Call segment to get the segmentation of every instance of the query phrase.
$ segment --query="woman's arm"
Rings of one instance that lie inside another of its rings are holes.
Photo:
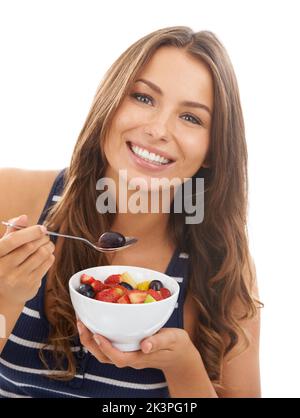
[[[240,397],[244,398],[249,397],[261,397],[260,373],[259,360],[260,321],[260,308],[258,308],[256,317],[251,319],[242,321],[240,324],[249,340],[249,345],[247,349],[241,352],[241,343],[236,346],[228,355],[224,360],[223,367],[223,378],[222,385],[225,389],[218,391],[219,397]],[[251,266],[250,266],[254,282],[252,286],[252,294],[256,300],[259,300],[259,295],[257,283],[255,264],[251,258]],[[249,282],[250,278],[245,269],[245,280]],[[236,308],[240,315],[242,312],[238,305]]]
[[[7,227],[1,224],[1,220],[6,221],[14,215],[19,213],[23,213],[24,207],[22,207],[24,200],[24,170],[12,168],[0,168],[0,240],[7,230]],[[0,313],[1,317],[0,342],[0,355],[6,343],[8,338],[12,331],[25,305],[20,303],[12,304],[11,301],[8,302],[4,295],[0,295]]]
[[[240,354],[237,353],[238,347],[231,353],[232,357],[235,353],[237,355],[231,360],[224,360],[223,373],[223,381],[222,383],[225,389],[219,392],[219,397],[250,398],[261,397],[260,375],[259,360],[259,337],[260,323],[259,314],[255,318],[248,321],[243,327],[248,336],[250,345],[245,351]]]
[[[33,282],[38,281],[39,283],[42,276],[50,268],[44,265],[42,269],[37,267],[43,262],[44,256],[40,256],[41,261],[34,265],[37,269],[33,271],[37,279],[33,278],[26,285],[29,289],[29,296],[22,298],[22,292],[24,293],[23,284],[30,276],[30,271],[20,275],[22,266],[21,265],[21,245],[25,243],[33,245],[32,250],[24,249],[24,258],[34,255],[34,251],[38,250],[41,246],[49,242],[49,238],[43,233],[36,227],[27,232],[14,230],[1,224],[2,219],[6,221],[17,215],[24,214],[28,214],[28,223],[22,224],[25,226],[31,223],[35,224],[44,205],[54,179],[59,171],[41,171],[25,170],[14,168],[0,168],[0,277],[1,281],[0,286],[0,355],[25,305],[25,301],[31,299],[34,295],[35,287]],[[2,243],[2,239],[7,232],[13,232],[13,234],[23,235],[24,239],[20,238],[19,242],[15,241],[14,244]],[[11,255],[15,251],[20,259],[20,264],[16,266],[14,256],[9,257],[5,248],[9,246]],[[12,297],[8,297],[7,292],[4,290],[8,288],[11,293],[15,292]],[[12,276],[11,283],[7,287],[7,279]],[[27,239],[24,234],[28,234]],[[17,274],[17,268],[20,270]]]
[[[249,398],[261,396],[259,362],[259,313],[258,316],[244,324],[243,327],[248,336],[250,345],[243,353],[237,355],[238,347],[230,353],[232,360],[225,359],[223,365],[223,373],[222,386],[225,388],[216,392],[209,378],[200,355],[197,350],[186,353],[186,360],[181,363],[177,363],[174,367],[163,371],[168,384],[170,396],[175,398],[184,397],[206,397],[204,398],[216,397]]]
[[[177,362],[173,369],[163,370],[167,381],[171,397],[231,397],[235,398],[240,397],[261,397],[259,359],[260,314],[260,310],[258,309],[257,315],[252,319],[239,323],[249,340],[249,346],[245,351],[240,343],[234,348],[224,360],[223,365],[222,385],[223,389],[216,392],[209,378],[200,355],[193,345],[182,359],[182,362]],[[252,294],[259,301],[255,267],[253,260],[251,260],[251,270],[254,280]],[[245,268],[244,273],[244,279],[249,283],[250,277]],[[236,306],[237,313],[241,314],[242,312],[238,306]]]
[[[163,371],[167,382],[170,395],[173,398],[216,398],[218,396],[209,378],[198,350],[192,345],[190,352],[185,353],[186,360],[184,362],[175,364],[173,368],[169,368]]]
[[[1,317],[0,342],[0,355],[19,317],[25,305],[21,303],[12,304],[10,300],[8,303],[5,299],[0,297],[0,313]]]

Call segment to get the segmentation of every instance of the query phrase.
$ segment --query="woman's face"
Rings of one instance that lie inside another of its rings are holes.
[[[130,89],[129,93],[124,99],[117,110],[104,144],[104,150],[108,163],[108,174],[118,175],[120,169],[125,170],[129,182],[133,177],[144,178],[150,190],[151,178],[166,178],[170,181],[174,178],[180,178],[181,182],[195,174],[204,163],[209,147],[212,109],[213,105],[213,81],[209,70],[205,64],[188,55],[182,50],[172,47],[161,47],[139,73]]]

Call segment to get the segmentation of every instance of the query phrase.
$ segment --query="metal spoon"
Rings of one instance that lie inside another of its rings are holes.
[[[68,238],[80,240],[81,241],[98,251],[103,252],[113,252],[122,250],[129,247],[130,246],[137,242],[137,239],[132,237],[124,237],[125,239],[125,245],[123,245],[119,247],[101,247],[95,243],[95,244],[84,238],[80,237],[62,234],[50,231],[47,231],[48,236],[49,235]],[[2,220],[2,224],[12,227],[16,229],[23,229],[27,227],[23,226],[19,226]]]

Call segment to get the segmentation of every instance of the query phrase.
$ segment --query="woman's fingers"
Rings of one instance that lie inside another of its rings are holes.
[[[152,336],[145,339],[141,342],[141,348],[144,353],[152,353],[156,352],[160,350],[172,350],[178,342],[182,342],[188,341],[189,337],[187,332],[183,329],[173,328],[162,328],[160,331]]]
[[[52,254],[34,270],[30,273],[29,278],[29,280],[33,280],[32,281],[37,278],[40,283],[41,281],[41,280],[50,268],[54,262],[55,260],[55,256]]]
[[[127,367],[140,368],[139,366],[145,359],[145,355],[141,351],[129,352],[123,352],[114,347],[109,340],[102,336],[95,333],[94,338],[98,346],[101,350],[104,355],[110,359],[113,364],[120,368]],[[144,367],[148,367],[145,364]]]
[[[26,259],[36,252],[38,248],[50,242],[50,239],[48,235],[43,236],[43,237],[25,244],[8,254],[5,258],[5,262],[10,266],[17,267],[23,263]]]
[[[37,269],[44,263],[51,260],[51,256],[52,256],[55,249],[55,248],[54,244],[50,241],[49,242],[41,246],[31,255],[18,267],[20,273],[21,270],[25,275],[28,274]]]
[[[101,335],[96,334],[94,335],[78,320],[77,325],[80,335],[81,343],[101,362],[113,364],[119,368],[130,367],[137,369],[141,369],[149,367],[156,367],[156,365],[165,364],[168,360],[176,345],[185,348],[185,343],[188,339],[186,331],[180,329],[168,328],[163,328],[156,334],[143,340],[141,344],[142,352],[141,350],[133,352],[123,352],[114,347],[108,339]]]
[[[27,217],[23,216],[9,220],[15,225],[22,225],[25,229],[18,230],[12,227],[8,227],[6,233],[0,240],[0,293],[8,300],[20,303],[24,303],[34,297],[41,283],[42,278],[54,262],[54,258],[53,253],[55,248],[46,234],[47,230],[44,226],[38,225],[27,227]]]
[[[170,349],[172,346],[176,341],[176,335],[173,330],[172,328],[163,328],[156,334],[143,340],[141,343],[141,348],[144,353],[148,353],[153,352],[164,349]]]
[[[101,350],[97,344],[93,337],[93,335],[84,325],[81,321],[77,321],[77,326],[80,338],[81,344],[88,349],[88,350],[96,359],[102,363],[107,363],[112,364],[112,362]]]
[[[42,238],[46,233],[43,229],[44,227],[40,225],[33,225],[35,226],[30,226],[23,229],[15,231],[3,236],[0,241],[0,258],[5,256],[11,252],[25,244],[38,239]]]
[[[22,215],[14,218],[9,219],[8,221],[10,224],[17,225],[25,227],[27,227],[28,221],[28,216],[25,214]],[[18,230],[15,228],[10,226],[6,226],[6,231],[4,235],[5,236],[12,232],[16,232]]]
[[[30,289],[33,294],[36,294],[41,285],[42,279],[48,271],[53,264],[55,260],[55,259],[54,255],[51,255],[34,270],[27,276],[27,285]]]

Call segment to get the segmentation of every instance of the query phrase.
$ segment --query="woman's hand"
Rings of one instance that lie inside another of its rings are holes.
[[[86,328],[82,322],[78,321],[77,325],[82,345],[86,347],[90,353],[94,355],[99,362],[113,364],[117,367],[122,368],[127,367],[131,367],[135,369],[156,368],[166,372],[178,366],[183,366],[186,361],[190,364],[190,355],[193,354],[195,356],[199,355],[188,334],[185,330],[177,328],[163,328],[153,336],[144,339],[141,343],[141,350],[133,352],[123,352],[112,346],[111,342],[103,336],[97,334],[93,334]]]
[[[16,218],[10,219],[9,222],[13,222],[26,228],[20,230],[16,230],[12,227],[7,227],[6,232],[0,240],[0,297],[5,299],[8,302],[13,304],[24,304],[35,296],[41,284],[42,279],[53,263],[55,258],[53,254],[55,247],[46,233],[46,228],[36,225],[26,227],[28,220],[26,214]]]

